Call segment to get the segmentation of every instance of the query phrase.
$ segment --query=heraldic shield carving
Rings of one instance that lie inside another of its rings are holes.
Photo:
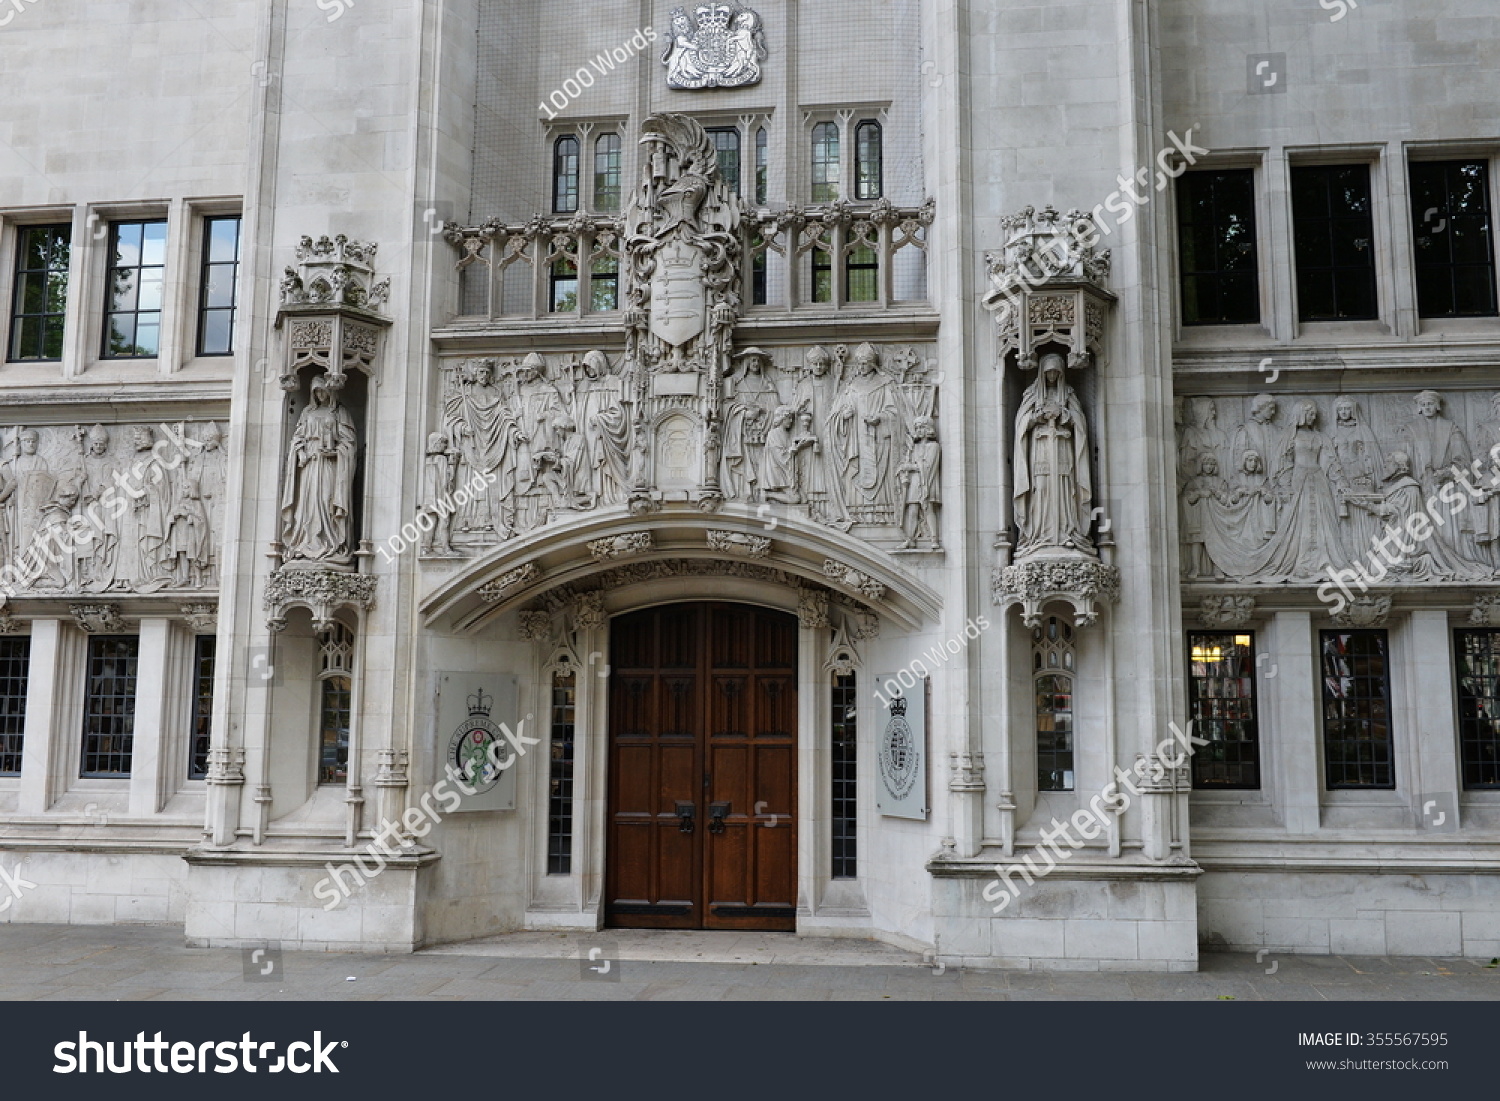
[[[755,11],[737,4],[716,3],[696,6],[691,16],[681,7],[673,9],[668,47],[662,61],[667,67],[668,87],[685,90],[741,87],[757,84],[761,79],[760,64],[768,55],[760,16]]]

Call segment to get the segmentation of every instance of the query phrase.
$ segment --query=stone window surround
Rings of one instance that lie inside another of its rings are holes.
[[[1500,340],[1500,318],[1423,319],[1417,316],[1413,234],[1409,197],[1409,165],[1416,162],[1476,158],[1489,162],[1492,221],[1500,219],[1500,143],[1395,142],[1328,146],[1278,146],[1200,155],[1192,169],[1250,168],[1254,171],[1261,320],[1260,324],[1184,326],[1181,319],[1178,225],[1173,187],[1159,196],[1170,200],[1170,269],[1174,300],[1174,344],[1178,351],[1207,351],[1228,346],[1387,344],[1465,336],[1486,336]],[[1377,320],[1300,323],[1295,300],[1295,279],[1281,274],[1294,272],[1290,168],[1334,164],[1365,164],[1369,166],[1376,263]],[[1153,195],[1154,179],[1140,190]]]
[[[0,779],[0,786],[19,792],[18,813],[24,816],[55,815],[104,823],[84,810],[94,800],[100,801],[106,815],[136,818],[159,815],[175,795],[205,791],[204,781],[188,779],[192,729],[193,658],[197,631],[172,617],[148,617],[126,624],[123,634],[139,634],[140,644],[131,776],[118,778],[80,778],[88,636],[69,619],[33,618],[28,626],[32,641],[21,776]]]
[[[800,202],[811,203],[811,165],[813,129],[820,123],[831,122],[839,127],[840,179],[838,199],[849,203],[874,201],[854,199],[856,176],[856,127],[863,121],[870,120],[880,124],[882,139],[882,194],[889,193],[889,179],[887,171],[890,162],[888,140],[890,103],[860,103],[802,106],[801,111],[802,125],[796,174],[792,174],[789,165],[788,177],[798,180],[796,187],[789,188]]]
[[[72,235],[62,361],[57,366],[61,380],[72,380],[92,370],[142,371],[161,376],[175,374],[192,364],[227,374],[235,360],[233,356],[196,357],[198,313],[205,217],[243,216],[240,198],[181,198],[168,201],[142,201],[30,207],[0,212],[0,300],[9,303],[13,297],[18,226],[71,223]],[[110,222],[163,219],[167,220],[166,271],[159,355],[154,358],[106,360],[101,356],[105,316]],[[52,365],[5,364],[0,375],[22,368]],[[247,293],[242,277],[241,293]]]
[[[596,138],[607,133],[616,133],[620,139],[620,210],[624,209],[629,199],[636,170],[638,154],[628,114],[593,116],[576,119],[560,119],[544,122],[542,154],[545,202],[539,208],[547,211],[545,218],[563,217],[552,212],[555,191],[554,162],[556,144],[562,137],[573,136],[579,141],[579,179],[577,212],[618,218],[619,212],[600,212],[594,193],[594,159]]]

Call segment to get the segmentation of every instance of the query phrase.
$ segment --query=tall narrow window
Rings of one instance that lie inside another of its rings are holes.
[[[553,212],[558,213],[572,213],[578,211],[580,174],[580,152],[578,139],[570,134],[557,138],[554,145],[553,166]]]
[[[595,141],[594,162],[594,205],[596,210],[603,213],[619,212],[621,203],[621,139],[617,133],[601,134]]]
[[[855,133],[856,170],[855,199],[870,200],[881,198],[883,191],[883,140],[881,124],[873,120],[864,120],[857,125]]]
[[[1192,759],[1194,787],[1202,789],[1256,789],[1260,787],[1255,686],[1255,654],[1252,634],[1189,632],[1189,715],[1197,736],[1209,744],[1199,746]]]
[[[758,127],[755,134],[755,200],[757,204],[764,206],[768,200],[768,134],[765,127]]]
[[[1033,668],[1037,741],[1038,788],[1042,791],[1074,791],[1073,693],[1075,656],[1072,625],[1055,617],[1048,616],[1043,624],[1033,629]]]
[[[810,251],[811,263],[811,302],[816,303],[831,303],[833,291],[831,250],[814,246]]]
[[[332,630],[323,636],[320,648],[320,748],[318,778],[320,784],[347,783],[349,745],[352,722],[352,679],[354,648],[354,633],[342,623],[335,622]]]
[[[878,263],[876,251],[868,246],[852,249],[847,255],[845,262],[845,301],[853,303],[878,301]]]
[[[1298,167],[1291,170],[1294,237],[1299,318],[1304,322],[1369,319],[1377,316],[1372,210],[1369,166],[1361,165]]]
[[[241,218],[237,216],[205,218],[204,223],[204,244],[201,277],[197,355],[207,356],[233,354],[238,282]]]
[[[1427,317],[1495,316],[1497,312],[1495,261],[1487,163],[1481,160],[1414,163],[1410,168],[1412,216],[1415,239],[1415,268],[1420,316]]]
[[[590,309],[594,312],[610,311],[618,308],[619,260],[613,256],[597,259],[592,263],[590,276],[591,298]]]
[[[8,358],[13,361],[35,361],[60,360],[62,352],[70,251],[71,228],[67,225],[22,226],[18,230],[16,273]]]
[[[0,637],[0,775],[15,776],[21,773],[24,738],[30,650],[30,636]]]
[[[753,241],[758,250],[754,252],[752,262],[752,288],[751,305],[765,305],[768,301],[768,283],[767,279],[768,267],[767,251],[761,247],[762,240],[758,235]]]
[[[831,801],[832,879],[851,879],[857,876],[857,673],[852,672],[834,676],[832,688]]]
[[[550,312],[575,312],[578,308],[578,268],[574,262],[565,258],[558,258],[551,266],[549,278],[550,284],[549,306]]]
[[[1458,713],[1461,768],[1464,789],[1500,789],[1500,630],[1459,630],[1455,635],[1457,667]]]
[[[1186,325],[1259,322],[1260,314],[1254,205],[1254,175],[1251,169],[1187,172],[1177,182],[1183,320]]]
[[[105,320],[105,337],[103,355],[107,358],[153,358],[159,354],[161,317],[163,297],[167,222],[162,221],[114,222],[110,231],[109,302]]]
[[[576,689],[576,674],[554,673],[552,681],[551,720],[549,775],[548,874],[569,874],[571,870]]]
[[[707,131],[714,143],[720,176],[732,187],[736,194],[741,194],[741,138],[739,130],[733,127],[726,128],[711,128]]]
[[[1382,630],[1330,630],[1321,632],[1323,728],[1327,788],[1331,789],[1352,788],[1377,789],[1395,787],[1390,711],[1390,685],[1387,658],[1387,633]]]
[[[81,777],[127,777],[131,774],[139,649],[139,636],[92,635],[88,641],[81,766]]]
[[[839,130],[837,124],[832,122],[823,122],[814,126],[812,131],[811,188],[811,198],[813,202],[831,202],[839,198],[841,175]]]
[[[211,741],[211,722],[216,642],[215,635],[201,635],[196,638],[193,662],[193,680],[192,738],[188,774],[189,779],[206,779],[208,770],[208,758]]]

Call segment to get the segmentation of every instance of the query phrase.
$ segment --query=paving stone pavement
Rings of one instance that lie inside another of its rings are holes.
[[[0,1000],[311,1000],[597,1000],[620,1001],[695,1000],[815,1001],[1084,1000],[1398,1001],[1500,999],[1500,968],[1485,961],[1444,958],[1366,958],[1277,954],[1205,953],[1197,973],[1151,974],[936,969],[919,956],[873,942],[730,934],[656,934],[619,930],[596,935],[519,934],[397,956],[300,952],[261,957],[247,967],[246,950],[186,948],[180,928],[169,926],[68,926],[0,924]],[[586,957],[591,943],[619,956]],[[257,972],[274,963],[268,980]]]

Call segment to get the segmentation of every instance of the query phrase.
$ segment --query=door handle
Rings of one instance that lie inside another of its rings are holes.
[[[695,803],[686,801],[675,801],[675,812],[679,819],[679,832],[686,834],[694,833],[694,825]]]
[[[732,805],[728,802],[716,802],[709,805],[709,813],[710,817],[709,832],[719,835],[725,831],[725,819]]]

